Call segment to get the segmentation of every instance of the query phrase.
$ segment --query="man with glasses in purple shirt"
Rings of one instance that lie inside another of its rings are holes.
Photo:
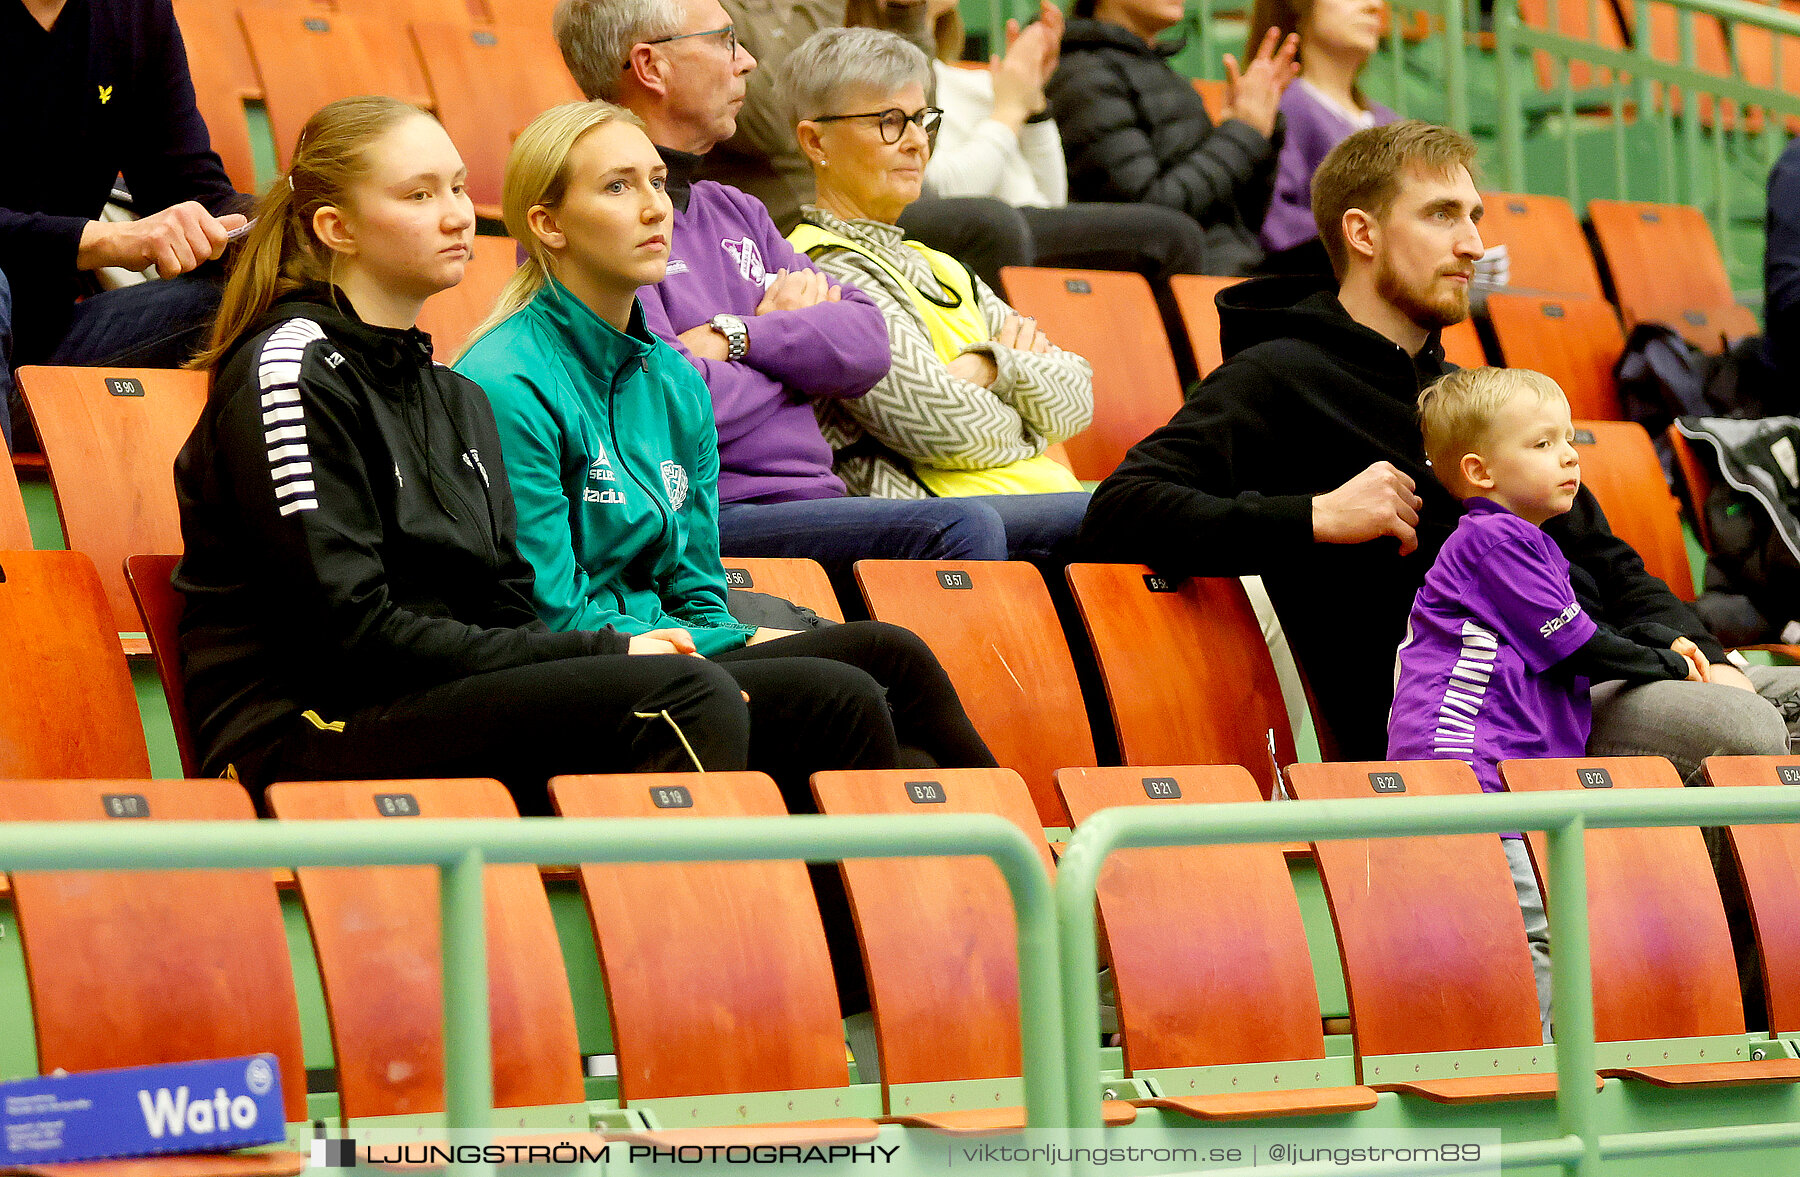
[[[588,97],[612,100],[639,115],[668,167],[668,191],[675,207],[668,277],[639,291],[649,328],[693,362],[710,389],[719,436],[720,546],[726,556],[811,557],[824,563],[841,585],[856,558],[1006,559],[1006,531],[997,512],[982,504],[952,499],[905,501],[848,497],[813,412],[813,399],[862,396],[889,371],[889,341],[881,309],[853,287],[834,284],[786,242],[759,201],[731,187],[694,179],[704,153],[733,134],[754,58],[741,47],[719,0],[561,0],[555,15],[555,33],[571,72]]]

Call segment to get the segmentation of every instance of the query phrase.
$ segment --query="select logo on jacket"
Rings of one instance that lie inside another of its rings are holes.
[[[735,240],[726,239],[721,241],[722,250],[733,259],[741,277],[764,288],[771,286],[776,277],[767,271],[758,246],[749,236]]]
[[[616,473],[612,470],[610,461],[603,446],[596,439],[592,446],[597,455],[596,460],[589,466],[588,483],[611,483],[616,481]],[[622,492],[609,486],[603,489],[589,485],[583,488],[582,498],[584,502],[598,504],[624,504],[626,500]]]
[[[671,510],[681,511],[688,494],[689,480],[687,472],[683,466],[673,461],[662,461],[660,469]]]
[[[257,370],[265,440],[274,494],[281,516],[319,509],[298,382],[305,351],[310,342],[326,338],[322,326],[308,318],[293,318],[282,324],[265,339],[259,358]],[[337,357],[334,350],[326,359]]]

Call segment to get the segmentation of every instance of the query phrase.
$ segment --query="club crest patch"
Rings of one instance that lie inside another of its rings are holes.
[[[765,289],[773,283],[775,276],[767,271],[759,248],[754,240],[747,236],[736,240],[721,240],[721,247],[732,258],[741,277]]]
[[[687,472],[683,466],[673,461],[663,461],[660,468],[667,495],[671,508],[678,511],[682,508],[688,495],[689,481]]]

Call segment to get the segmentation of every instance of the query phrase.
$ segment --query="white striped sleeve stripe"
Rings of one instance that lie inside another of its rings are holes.
[[[260,402],[274,493],[282,517],[301,512],[319,508],[307,441],[304,404],[298,386],[306,346],[325,337],[322,328],[310,319],[296,318],[285,322],[267,337],[257,360]]]

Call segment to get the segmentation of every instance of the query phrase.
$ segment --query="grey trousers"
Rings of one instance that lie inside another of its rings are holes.
[[[1751,666],[1747,672],[1757,694],[1712,684],[1666,681],[1628,687],[1617,681],[1598,684],[1592,690],[1593,720],[1587,751],[1592,756],[1661,755],[1671,760],[1686,785],[1701,784],[1701,763],[1711,755],[1780,755],[1800,746],[1800,666]]]
[[[1547,918],[1542,898],[1531,864],[1526,842],[1518,838],[1503,838],[1502,842],[1521,909],[1532,962],[1544,1043],[1552,1042],[1552,1025],[1551,956]]]

